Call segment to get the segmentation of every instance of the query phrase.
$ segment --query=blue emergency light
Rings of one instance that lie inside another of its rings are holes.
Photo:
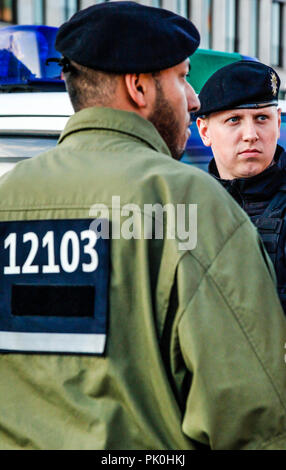
[[[54,44],[58,28],[46,26],[26,25],[17,25],[3,28],[0,29],[0,86],[36,84],[58,83],[63,84],[61,77],[61,68],[57,62],[50,62],[46,59],[55,58],[60,58],[61,54],[55,50]]]

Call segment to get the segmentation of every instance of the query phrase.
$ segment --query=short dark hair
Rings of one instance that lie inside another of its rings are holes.
[[[119,74],[94,70],[76,63],[72,61],[69,71],[65,72],[64,76],[67,88],[73,108],[76,112],[87,107],[99,105],[104,106],[108,106],[110,103],[117,87],[117,80]]]

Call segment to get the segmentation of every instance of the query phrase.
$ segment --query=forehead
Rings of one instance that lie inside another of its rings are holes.
[[[190,62],[189,58],[188,58],[176,65],[171,67],[168,69],[163,70],[164,73],[164,71],[169,72],[167,71],[173,72],[171,71],[178,72],[188,70],[190,67]]]
[[[188,57],[187,59],[186,59],[182,62],[177,65],[176,67],[180,68],[189,69],[190,69],[190,61]]]

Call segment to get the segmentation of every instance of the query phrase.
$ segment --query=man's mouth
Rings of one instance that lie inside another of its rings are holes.
[[[260,150],[256,149],[246,149],[243,151],[238,153],[241,155],[251,155],[260,154],[261,152]]]

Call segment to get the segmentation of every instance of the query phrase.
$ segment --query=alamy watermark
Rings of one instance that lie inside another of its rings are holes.
[[[90,229],[94,231],[98,238],[109,239],[118,239],[122,238],[126,240],[135,239],[178,239],[178,250],[193,250],[197,244],[197,204],[175,204],[168,203],[163,206],[159,203],[151,204],[144,204],[143,208],[134,203],[130,203],[121,205],[121,201],[120,196],[113,195],[111,207],[104,204],[95,204],[90,208],[89,215],[95,218],[90,225]]]

